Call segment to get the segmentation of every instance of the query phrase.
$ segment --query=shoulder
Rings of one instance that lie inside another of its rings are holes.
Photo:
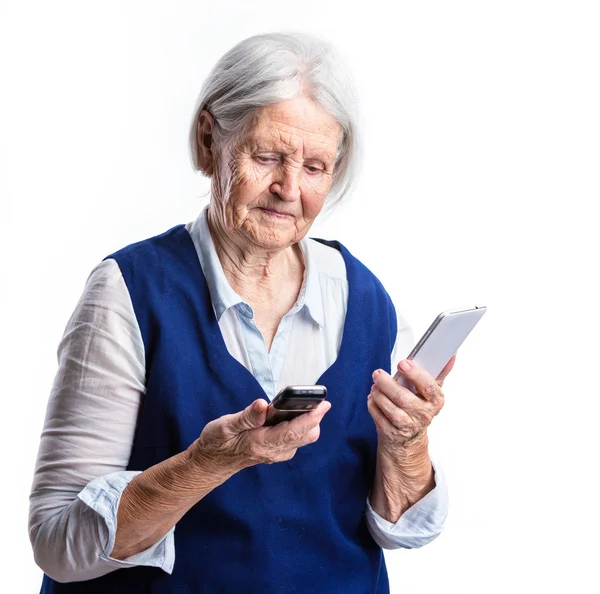
[[[332,245],[323,243],[319,240],[315,239],[311,239],[307,244],[313,257],[319,273],[331,278],[336,279],[340,281],[347,282],[347,274],[345,261],[341,251]]]
[[[179,273],[189,267],[193,260],[190,256],[196,252],[193,243],[184,225],[178,225],[162,233],[128,245],[110,254],[104,259],[113,259],[118,266],[128,287],[132,287],[134,283],[151,284],[167,275],[172,276],[173,273]]]
[[[311,243],[319,257],[319,261],[323,263],[321,269],[333,275],[341,276],[345,279],[352,278],[355,284],[358,284],[365,288],[369,287],[383,293],[389,297],[379,278],[364,263],[351,253],[349,249],[337,240],[330,240],[314,239]]]
[[[117,262],[111,258],[107,258],[94,267],[87,279],[82,297],[82,301],[98,304],[103,304],[107,302],[121,301],[127,293],[122,274]]]
[[[189,235],[184,225],[177,225],[164,232],[136,242],[134,242],[121,248],[106,257],[116,260],[118,262],[126,259],[152,256],[156,257],[161,251],[172,249],[173,246],[184,241]]]
[[[345,287],[352,284],[352,290],[363,296],[380,304],[384,304],[393,311],[395,308],[390,296],[377,276],[361,261],[357,258],[342,244],[338,241],[317,239],[313,239],[310,244],[314,254],[321,276],[325,275],[344,283]]]
[[[87,278],[85,285],[70,319],[67,329],[71,332],[75,332],[79,336],[88,333],[106,332],[110,334],[120,335],[122,328],[136,325],[128,290],[117,262],[113,259],[105,259],[93,268]]]

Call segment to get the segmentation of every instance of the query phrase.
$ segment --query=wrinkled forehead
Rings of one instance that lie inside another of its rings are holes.
[[[342,130],[337,121],[318,105],[307,99],[282,102],[258,109],[246,134],[244,143],[256,150],[286,153],[302,152],[331,160],[335,159],[342,137]]]

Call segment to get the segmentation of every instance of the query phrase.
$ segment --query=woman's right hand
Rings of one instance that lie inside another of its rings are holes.
[[[320,433],[320,422],[332,405],[327,401],[321,402],[317,408],[290,421],[286,421],[273,426],[264,426],[268,404],[265,400],[261,399],[255,401],[240,413],[225,415],[212,421],[206,425],[200,436],[189,448],[189,452],[194,460],[228,468],[233,472],[261,463],[269,464],[289,460],[294,456],[298,448],[318,440]]]

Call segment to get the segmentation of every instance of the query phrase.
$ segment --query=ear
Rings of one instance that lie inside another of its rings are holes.
[[[214,159],[212,141],[214,125],[214,118],[209,112],[202,109],[198,117],[197,130],[198,156],[199,165],[204,173],[209,176],[212,176],[214,169]]]

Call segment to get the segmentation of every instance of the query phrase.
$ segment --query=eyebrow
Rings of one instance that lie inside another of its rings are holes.
[[[291,154],[292,150],[282,150],[286,146],[277,146],[265,141],[256,141],[256,148],[259,152],[276,153],[284,155]],[[325,164],[335,162],[335,157],[326,152],[318,150],[308,153],[311,155],[304,158],[305,161],[311,161],[315,160],[323,162]]]

